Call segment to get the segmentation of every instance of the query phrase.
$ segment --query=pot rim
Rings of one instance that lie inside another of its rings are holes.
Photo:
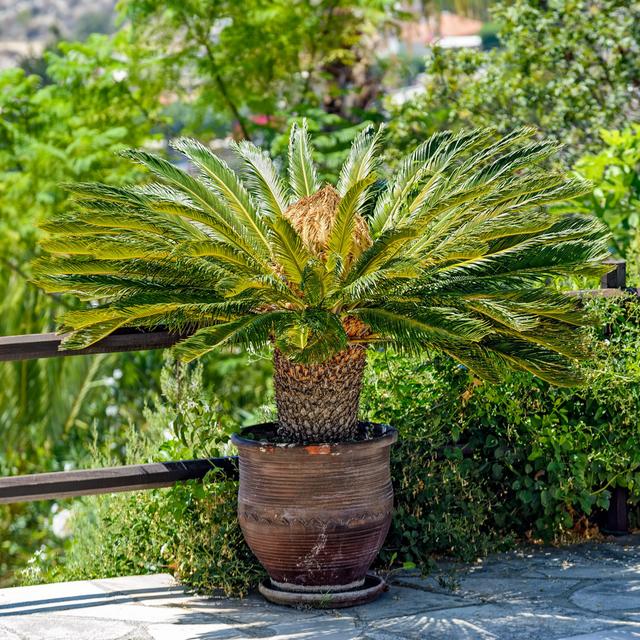
[[[381,434],[365,440],[348,440],[336,442],[292,443],[283,443],[270,441],[266,438],[258,439],[252,439],[244,437],[239,433],[231,434],[231,442],[239,447],[262,448],[266,446],[284,450],[290,449],[301,450],[315,450],[319,447],[333,449],[349,447],[350,448],[389,446],[397,441],[398,437],[397,429],[387,424],[364,421],[360,421],[358,425],[380,428]],[[277,427],[277,422],[265,422],[243,428],[242,433],[251,430],[261,431],[272,430]]]

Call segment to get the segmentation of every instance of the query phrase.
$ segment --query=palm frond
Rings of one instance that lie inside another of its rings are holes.
[[[244,140],[237,144],[233,144],[233,148],[243,161],[246,171],[247,184],[253,190],[265,213],[274,217],[281,216],[289,205],[291,201],[291,195],[285,182],[279,174],[273,162],[267,153],[248,141]]]
[[[380,163],[380,145],[384,130],[384,125],[380,125],[376,132],[372,126],[368,126],[360,132],[353,142],[350,152],[341,169],[336,188],[340,196],[344,197],[356,184],[368,179],[376,170]]]
[[[254,202],[247,190],[238,177],[228,166],[224,161],[199,142],[186,138],[180,138],[172,142],[173,147],[185,155],[193,164],[199,168],[208,181],[207,184],[212,185],[212,190],[225,200],[229,208],[243,223],[249,237],[255,245],[264,247],[265,255],[269,254],[270,246],[266,236],[267,231]]]
[[[272,224],[272,234],[271,238],[274,254],[278,264],[280,265],[288,281],[295,286],[299,286],[303,279],[306,266],[311,259],[312,255],[289,220],[283,216],[276,217]]]
[[[401,162],[394,179],[379,199],[373,213],[371,225],[374,236],[381,232],[389,220],[394,220],[400,210],[421,179],[430,171],[430,160],[436,154],[438,150],[446,141],[450,140],[453,134],[449,131],[444,131],[435,134],[421,144]]]
[[[263,246],[251,241],[251,234],[242,220],[233,215],[225,201],[214,191],[185,172],[163,159],[140,150],[127,150],[123,155],[146,166],[150,171],[165,181],[172,189],[168,189],[163,185],[148,185],[138,190],[138,194],[159,197],[161,204],[170,209],[177,206],[180,214],[209,226],[220,239],[237,245],[258,262],[268,259],[268,255]]]
[[[188,362],[222,346],[229,346],[236,345],[251,349],[260,349],[268,343],[276,322],[281,320],[289,312],[281,311],[273,311],[261,314],[251,314],[228,322],[215,325],[201,329],[192,336],[179,343],[174,349],[178,357],[184,362]]]
[[[160,259],[169,257],[174,247],[172,243],[156,236],[151,236],[141,233],[128,232],[114,233],[109,234],[68,236],[63,238],[51,237],[41,241],[41,245],[44,250],[54,254],[83,255],[91,256],[97,259],[129,259],[133,258]]]
[[[313,158],[313,150],[308,133],[306,120],[303,120],[302,125],[293,124],[291,130],[289,144],[288,169],[290,186],[294,196],[298,199],[310,196],[318,190],[320,185],[318,180],[317,171]]]
[[[352,184],[341,200],[327,240],[327,248],[338,260],[337,264],[345,265],[354,245],[354,231],[356,223],[356,219],[366,202],[371,184],[375,181],[375,175],[370,174]]]

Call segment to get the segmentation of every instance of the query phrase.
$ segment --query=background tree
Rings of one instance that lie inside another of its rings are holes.
[[[434,129],[495,125],[503,132],[525,123],[535,125],[545,134],[553,136],[565,145],[564,158],[575,159],[586,149],[593,149],[599,142],[599,129],[624,126],[628,120],[638,116],[640,105],[640,5],[622,0],[515,0],[497,2],[493,14],[502,47],[485,52],[466,49],[448,50],[434,48],[427,61],[424,92],[401,106],[391,108],[392,131],[400,148],[408,146],[414,138]]]
[[[355,117],[354,107],[365,108],[378,96],[379,88],[373,68],[375,57],[372,41],[399,15],[391,0],[321,0],[317,2],[278,0],[266,4],[255,0],[240,3],[232,0],[205,1],[201,0],[124,0],[120,5],[122,16],[131,22],[130,37],[140,51],[153,58],[165,77],[170,78],[174,90],[190,101],[195,109],[222,110],[237,122],[242,137],[250,138],[252,133],[251,114],[270,116],[284,111],[291,112],[301,105],[320,105],[328,112]]]

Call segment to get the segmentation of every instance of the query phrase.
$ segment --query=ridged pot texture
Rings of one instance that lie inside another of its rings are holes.
[[[266,424],[248,429],[253,438],[234,435],[232,439],[239,451],[240,482],[238,501],[238,517],[247,543],[268,572],[273,584],[282,589],[316,591],[337,591],[355,588],[363,584],[366,573],[382,546],[390,525],[393,506],[393,492],[390,474],[390,447],[397,439],[396,429],[383,425],[361,425],[375,435],[371,439],[331,444],[306,445],[302,444],[281,445],[271,442],[277,425]]]

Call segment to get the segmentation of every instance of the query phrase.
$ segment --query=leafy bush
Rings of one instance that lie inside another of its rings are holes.
[[[401,438],[392,456],[397,508],[385,556],[425,564],[433,553],[469,558],[519,537],[561,539],[585,532],[596,508],[606,508],[613,487],[628,487],[632,502],[640,500],[640,364],[637,357],[640,347],[640,305],[596,300],[588,305],[612,334],[604,341],[598,328],[588,332],[594,357],[584,366],[587,385],[571,389],[553,387],[526,373],[514,373],[501,385],[482,384],[462,368],[444,360],[408,359],[380,352],[370,359],[369,375],[362,404],[369,419],[390,422],[399,428]]]
[[[578,159],[574,168],[578,174],[594,183],[593,192],[567,204],[567,209],[597,216],[606,223],[612,232],[615,252],[629,262],[630,271],[636,274],[640,271],[640,125],[634,125],[623,130],[601,130],[600,135],[605,146],[598,153],[585,155]]]
[[[244,542],[236,516],[237,481],[220,481],[213,470],[202,483],[191,481],[170,488],[90,497],[76,501],[71,506],[70,535],[65,554],[61,556],[58,549],[42,547],[22,573],[23,584],[169,571],[198,592],[221,590],[227,595],[245,595],[263,573]],[[142,433],[132,427],[129,434],[128,463],[185,459],[199,457],[229,455],[228,435],[236,429],[235,422],[223,411],[221,402],[203,386],[201,364],[190,371],[169,359],[161,373],[162,395],[146,413],[148,428]],[[107,464],[109,459],[97,452],[93,466]]]
[[[575,160],[585,149],[597,146],[599,129],[624,126],[637,111],[640,100],[640,68],[637,63],[640,47],[640,5],[623,0],[556,0],[545,2],[530,0],[501,1],[496,4],[493,15],[501,48],[486,51],[434,49],[427,62],[425,92],[392,111],[391,126],[400,150],[434,129],[495,125],[502,132],[524,124],[535,124],[546,135],[554,136],[565,145],[565,155]]]

